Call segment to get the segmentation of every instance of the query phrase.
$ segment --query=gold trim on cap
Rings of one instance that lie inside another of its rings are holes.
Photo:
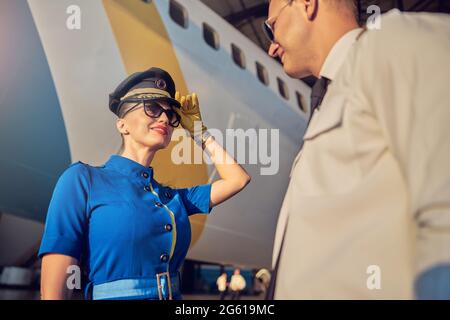
[[[154,88],[138,88],[128,92],[125,96],[121,98],[121,102],[122,101],[131,96],[140,95],[148,95],[148,97],[154,97],[154,95],[158,95],[168,97],[170,98],[170,94],[167,92],[166,91]]]

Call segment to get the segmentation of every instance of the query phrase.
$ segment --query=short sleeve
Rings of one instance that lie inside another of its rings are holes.
[[[211,184],[203,184],[205,185],[200,185],[189,188],[185,188],[177,190],[186,208],[188,215],[192,215],[198,213],[210,213],[212,208],[210,206]]]
[[[89,177],[87,169],[84,164],[78,162],[67,169],[60,177],[55,187],[48,209],[45,228],[38,256],[41,258],[47,253],[57,253],[70,256],[80,260],[87,223],[87,203],[89,187]]]

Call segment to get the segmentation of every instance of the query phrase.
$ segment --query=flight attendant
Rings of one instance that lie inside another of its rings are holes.
[[[89,280],[85,292],[88,297],[96,300],[103,299],[181,299],[180,288],[180,270],[190,245],[191,231],[188,216],[199,213],[209,213],[211,209],[241,191],[250,182],[250,177],[245,171],[211,136],[202,122],[197,96],[180,96],[175,90],[173,79],[166,71],[156,68],[152,68],[146,71],[133,74],[123,81],[110,96],[109,109],[118,116],[116,125],[123,139],[123,150],[120,155],[112,155],[103,166],[95,167],[79,162],[72,165],[62,174],[57,183],[49,206],[45,229],[39,253],[42,260],[41,293],[43,299],[68,299],[72,291],[67,286],[68,268],[83,261]],[[156,152],[168,146],[173,130],[180,124],[189,131],[196,142],[209,154],[221,178],[216,182],[182,189],[175,189],[159,184],[154,178],[154,169],[150,166]],[[200,120],[201,132],[194,132],[194,124]]]

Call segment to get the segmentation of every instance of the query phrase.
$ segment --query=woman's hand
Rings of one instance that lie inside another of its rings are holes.
[[[249,175],[214,139],[202,136],[207,129],[202,120],[199,105],[198,97],[196,93],[186,96],[181,96],[179,92],[176,92],[175,99],[181,103],[181,110],[174,109],[181,117],[181,124],[185,129],[189,131],[194,140],[203,142],[202,147],[207,150],[213,162],[220,177],[220,179],[212,183],[210,199],[210,206],[211,208],[227,200],[239,192],[249,183],[251,179]],[[201,139],[197,139],[200,135]],[[198,131],[201,127],[201,132]]]
[[[175,112],[179,114],[181,118],[181,124],[184,129],[188,130],[193,138],[204,133],[207,129],[202,120],[199,105],[199,101],[196,92],[191,95],[183,96],[177,91],[175,95],[175,99],[181,104],[181,109],[175,108]],[[199,130],[201,127],[201,131]]]

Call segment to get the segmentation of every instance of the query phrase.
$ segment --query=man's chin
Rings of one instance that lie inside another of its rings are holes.
[[[292,78],[299,79],[304,78],[310,75],[310,74],[301,68],[293,66],[287,62],[283,64],[283,68],[285,72],[288,76]]]

